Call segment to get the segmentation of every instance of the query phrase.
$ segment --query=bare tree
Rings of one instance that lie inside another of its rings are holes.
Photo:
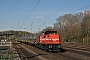
[[[81,32],[79,31],[81,31],[80,27],[80,23],[82,20],[83,14],[82,13],[78,13],[76,14],[66,14],[62,16],[61,16],[56,19],[57,23],[54,24],[54,28],[59,32],[62,37],[63,41],[74,42],[78,42],[75,40],[80,39]]]

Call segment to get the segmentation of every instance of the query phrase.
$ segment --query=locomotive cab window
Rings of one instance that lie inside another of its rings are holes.
[[[57,34],[57,31],[46,31],[45,34]]]

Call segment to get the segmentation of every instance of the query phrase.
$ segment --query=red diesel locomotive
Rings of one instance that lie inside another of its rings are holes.
[[[56,32],[58,31],[46,31],[42,33],[39,37],[39,38],[36,39],[36,47],[43,49],[47,51],[61,51],[62,47],[61,44],[62,42],[60,37],[58,33]]]

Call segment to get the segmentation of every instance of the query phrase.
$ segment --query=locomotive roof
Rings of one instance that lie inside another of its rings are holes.
[[[50,31],[58,32],[55,30],[47,30],[43,32],[52,32]]]
[[[46,30],[48,31],[44,31],[43,33],[48,34],[58,33],[56,32],[58,31],[52,30]]]

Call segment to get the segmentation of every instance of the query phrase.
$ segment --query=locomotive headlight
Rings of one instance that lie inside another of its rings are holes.
[[[49,45],[49,48],[52,48],[52,45]]]

